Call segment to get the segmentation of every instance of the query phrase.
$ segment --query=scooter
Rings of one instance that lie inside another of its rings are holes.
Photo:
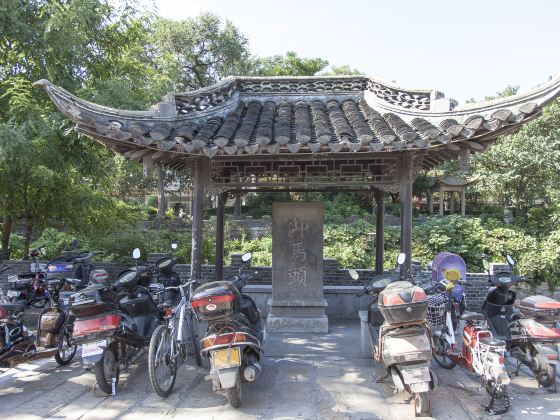
[[[50,291],[50,306],[42,309],[37,322],[37,335],[33,336],[23,324],[23,318],[25,307],[21,304],[0,303],[0,368],[9,368],[33,360],[54,357],[57,363],[62,366],[71,362],[76,352],[77,347],[72,337],[73,319],[69,313],[68,309],[60,305],[58,298],[62,282],[52,280],[48,287]]]
[[[174,250],[178,247],[176,243],[171,243],[172,255],[169,257],[164,257],[158,260],[155,264],[155,268],[153,277],[148,288],[152,294],[152,296],[158,305],[166,303],[172,306],[176,306],[182,298],[178,287],[181,285],[180,277],[173,269],[177,262],[173,255]]]
[[[486,317],[495,336],[505,340],[507,350],[517,361],[517,367],[513,374],[518,376],[521,365],[525,365],[529,367],[535,376],[539,386],[546,387],[552,386],[556,392],[556,367],[559,361],[560,347],[560,329],[557,324],[560,319],[560,303],[544,296],[534,296],[523,299],[519,304],[519,309],[514,308],[516,293],[510,289],[515,284],[527,280],[512,274],[516,262],[509,254],[506,258],[512,272],[506,271],[497,272],[491,275],[489,271],[489,265],[485,260],[485,268],[488,274],[489,282],[494,286],[489,290],[482,307],[483,312]]]
[[[249,296],[242,294],[243,287],[247,285],[252,277],[242,272],[252,256],[250,252],[242,256],[243,264],[238,274],[231,277],[226,281],[218,281],[204,284],[196,289],[191,296],[191,305],[199,321],[208,321],[208,327],[202,342],[201,353],[204,358],[210,359],[211,365],[210,374],[214,390],[225,389],[230,405],[234,407],[240,407],[242,400],[241,381],[254,382],[262,371],[259,362],[263,355],[263,347],[266,335],[262,314],[253,301]]]
[[[451,369],[458,364],[473,372],[480,378],[482,386],[486,391],[488,401],[484,403],[485,410],[490,414],[503,414],[509,410],[510,403],[507,391],[507,386],[510,381],[504,363],[504,359],[506,348],[506,342],[495,338],[490,330],[483,314],[465,311],[459,315],[458,319],[465,322],[461,334],[461,352],[457,353],[455,342],[455,328],[452,322],[451,314],[454,310],[452,299],[448,297],[445,301],[445,311],[443,317],[441,330],[435,330],[435,360],[444,368]],[[449,293],[455,286],[454,282],[444,279],[440,281],[441,287]],[[432,308],[428,311],[438,315],[439,307],[434,305],[432,300]]]
[[[160,310],[146,287],[150,277],[147,273],[153,272],[154,266],[136,266],[135,268],[123,271],[112,285],[100,284],[92,284],[80,292],[73,294],[70,299],[70,308],[76,319],[74,326],[74,338],[77,343],[82,345],[82,363],[88,368],[93,366],[99,388],[107,394],[115,395],[121,371],[137,361],[144,353],[150,342],[152,334],[163,318]],[[137,247],[133,252],[133,258],[137,261],[140,257],[140,251]]]
[[[386,373],[383,377],[375,379],[378,383],[390,377],[398,391],[406,391],[413,395],[413,400],[415,416],[428,416],[431,410],[431,406],[428,392],[434,389],[436,384],[435,374],[430,370],[430,362],[433,352],[433,346],[431,332],[426,318],[427,304],[427,298],[423,289],[402,278],[397,281],[390,277],[375,281],[370,286],[366,286],[357,296],[370,295],[374,297],[368,307],[368,316],[369,330],[372,338],[374,358],[385,367]],[[402,252],[398,257],[398,265],[402,265],[406,260],[407,256]],[[358,273],[354,270],[349,270],[351,277],[355,280],[359,279]]]

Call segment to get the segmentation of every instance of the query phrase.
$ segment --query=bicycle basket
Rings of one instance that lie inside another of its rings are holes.
[[[439,327],[445,325],[446,319],[446,310],[448,301],[448,297],[443,294],[437,294],[433,295],[429,295],[427,298],[428,302],[427,318],[429,323],[432,327]]]

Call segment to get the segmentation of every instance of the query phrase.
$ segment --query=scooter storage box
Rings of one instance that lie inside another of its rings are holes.
[[[72,294],[71,299],[71,310],[76,317],[86,317],[106,312],[112,309],[112,308],[116,303],[118,298],[118,294],[113,287],[101,284],[89,286],[80,292]]]
[[[238,311],[241,296],[237,288],[227,281],[220,281],[205,284],[197,288],[194,292],[191,298],[191,304],[199,319],[205,321],[209,321],[232,315]]]
[[[41,332],[52,334],[58,334],[63,326],[65,319],[65,313],[61,309],[57,308],[51,308],[42,313],[40,320],[40,324],[39,324]]]
[[[545,296],[537,295],[538,296],[533,296],[522,299],[519,304],[519,309],[525,318],[534,318],[537,322],[548,323],[555,322],[560,320],[560,302],[557,301]]]
[[[380,310],[387,323],[391,324],[395,323],[410,322],[426,320],[427,314],[427,298],[423,289],[406,281],[397,281],[388,285],[379,295],[378,301]]]

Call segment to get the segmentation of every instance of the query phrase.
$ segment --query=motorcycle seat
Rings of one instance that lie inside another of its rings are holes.
[[[484,315],[479,313],[464,311],[459,317],[460,320],[469,321],[481,321],[485,319]]]
[[[0,309],[6,310],[7,311],[16,313],[19,312],[23,312],[26,310],[25,309],[24,305],[20,304],[0,304]]]
[[[506,342],[502,340],[497,339],[493,337],[483,337],[481,338],[480,339],[480,343],[489,346],[494,347],[498,347],[505,346]]]

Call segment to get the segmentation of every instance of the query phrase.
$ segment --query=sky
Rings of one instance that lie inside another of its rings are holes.
[[[560,73],[560,1],[552,0],[474,0],[452,1],[412,0],[406,1],[320,0],[153,0],[161,16],[178,20],[196,16],[203,11],[212,12],[234,23],[249,40],[252,54],[265,56],[294,51],[303,57],[318,57],[328,60],[331,65],[349,65],[368,75],[394,82],[404,88],[436,89],[461,102],[471,98],[481,100],[510,85],[520,85],[520,92],[530,89]]]

